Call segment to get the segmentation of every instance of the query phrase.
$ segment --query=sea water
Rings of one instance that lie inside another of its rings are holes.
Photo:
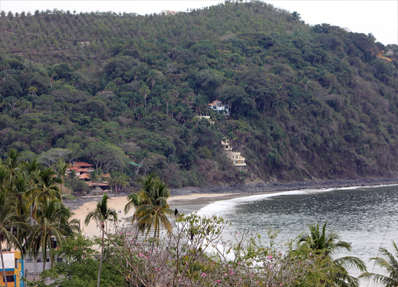
[[[218,214],[232,224],[232,229],[239,230],[249,229],[258,231],[267,242],[267,230],[271,229],[279,231],[276,242],[282,244],[299,236],[306,233],[308,229],[308,224],[314,224],[318,223],[322,226],[327,220],[327,232],[333,232],[340,236],[341,240],[351,243],[352,253],[343,252],[334,254],[336,258],[348,255],[359,257],[365,262],[370,272],[383,273],[381,269],[374,266],[374,262],[368,260],[373,257],[380,256],[379,247],[387,248],[390,252],[394,251],[391,243],[394,239],[398,244],[398,186],[380,186],[378,187],[359,187],[339,189],[304,190],[283,192],[272,194],[265,194],[214,202],[198,210],[198,215],[209,215]],[[361,281],[360,286],[368,287],[373,286],[382,286],[366,281]],[[352,270],[351,273],[355,276],[360,275],[358,271]]]

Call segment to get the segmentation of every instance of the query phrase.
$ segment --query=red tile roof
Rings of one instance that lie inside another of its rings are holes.
[[[90,178],[89,174],[85,173],[86,174],[82,174],[77,177],[80,179],[89,179]]]
[[[74,162],[72,166],[73,167],[90,166],[89,167],[93,166],[93,164],[90,164],[82,162]]]

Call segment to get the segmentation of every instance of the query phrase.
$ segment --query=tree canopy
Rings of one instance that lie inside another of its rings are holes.
[[[0,17],[0,29],[7,31],[0,41],[0,157],[5,158],[8,150],[14,148],[30,159],[37,158],[44,162],[53,160],[55,151],[68,151],[62,157],[67,161],[86,161],[108,172],[112,170],[123,172],[135,179],[136,173],[147,174],[154,171],[171,187],[193,186],[224,183],[238,183],[253,178],[287,180],[346,178],[393,175],[397,169],[397,136],[398,112],[397,45],[382,45],[371,35],[349,32],[339,27],[327,24],[311,26],[303,22],[298,11],[291,13],[259,1],[244,3],[228,2],[171,16],[153,14],[143,16],[125,13],[74,13],[56,10],[38,11],[34,15],[22,14]],[[247,170],[242,172],[235,169],[222,153],[219,140],[229,138],[246,159]],[[227,117],[206,108],[212,100],[220,100],[231,107],[231,116]],[[196,115],[209,114],[215,123],[194,120]],[[142,164],[138,170],[129,161]],[[394,55],[385,56],[390,49]]]

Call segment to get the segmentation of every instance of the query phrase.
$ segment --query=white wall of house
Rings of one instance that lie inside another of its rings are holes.
[[[15,257],[14,253],[3,253],[3,254],[5,269],[14,269],[15,267]],[[2,270],[2,262],[0,257],[0,270]]]

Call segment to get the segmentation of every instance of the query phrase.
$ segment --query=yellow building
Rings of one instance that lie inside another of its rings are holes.
[[[235,167],[238,167],[243,168],[246,166],[245,159],[246,158],[242,157],[240,152],[234,152],[229,142],[229,140],[224,140],[226,141],[221,141],[221,145],[223,146],[223,150],[226,155],[232,162]]]
[[[246,158],[242,157],[240,152],[234,152],[232,151],[227,153],[227,157],[233,162],[234,166],[241,167],[242,167],[246,166],[245,159]]]
[[[20,251],[14,251],[12,252],[3,252],[4,264],[6,274],[7,278],[7,286],[5,284],[3,276],[3,272],[1,258],[0,259],[0,286],[12,287],[23,287],[24,283],[21,277],[24,277],[24,263]]]

